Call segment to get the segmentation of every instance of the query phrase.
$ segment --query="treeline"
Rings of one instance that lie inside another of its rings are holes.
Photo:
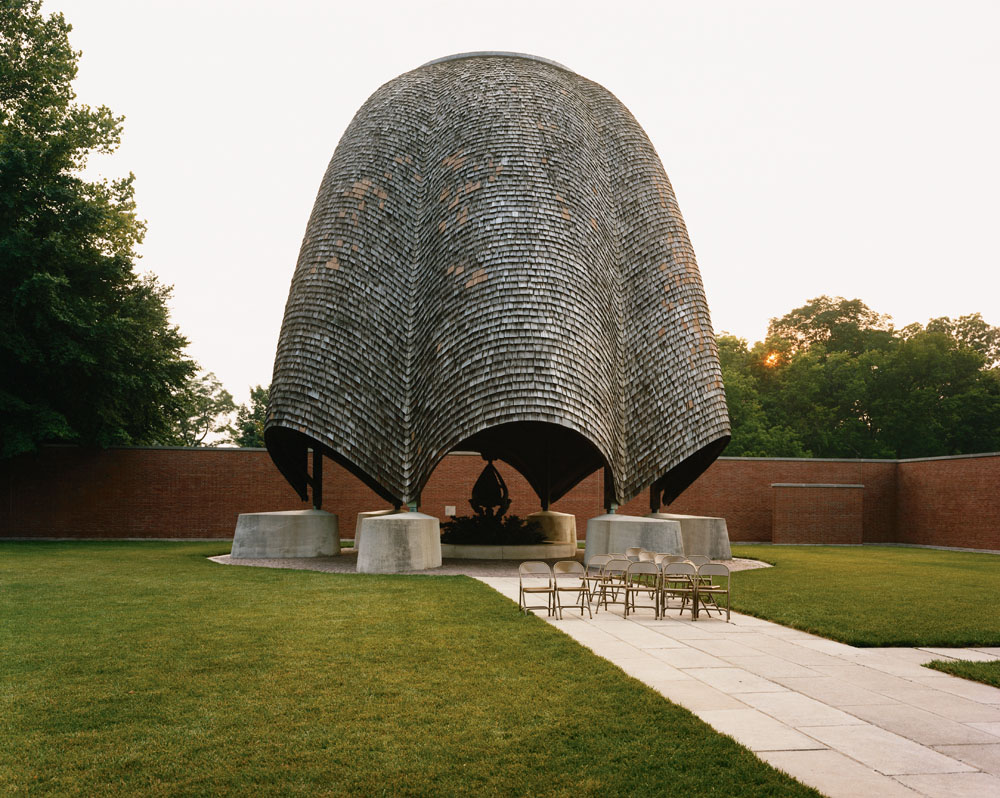
[[[979,313],[952,319],[944,317],[895,330],[889,317],[872,311],[862,301],[822,296],[770,323],[765,341],[749,346],[746,341],[724,333],[717,339],[733,432],[726,456],[884,458],[906,458],[1000,451],[1000,329],[985,322]]]

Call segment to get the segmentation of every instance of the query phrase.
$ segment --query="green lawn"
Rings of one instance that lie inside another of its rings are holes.
[[[946,660],[936,660],[926,664],[926,667],[931,668],[967,679],[977,681],[1000,689],[1000,661],[978,662]]]
[[[995,555],[899,547],[844,547],[733,545],[734,556],[757,558],[774,564],[775,568],[738,572],[734,578],[733,609],[857,646],[931,646],[954,647],[1000,645],[1000,613],[993,611],[994,598],[1000,594],[1000,557]]]
[[[0,553],[0,794],[77,796],[364,795],[563,795],[790,796],[819,795],[762,763],[747,751],[533,616],[524,618],[510,602],[476,581],[462,577],[338,575],[216,565],[204,557],[226,550],[217,543],[1,543]]]

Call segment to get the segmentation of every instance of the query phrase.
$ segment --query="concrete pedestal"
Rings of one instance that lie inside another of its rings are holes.
[[[378,517],[396,513],[396,509],[385,509],[383,510],[359,512],[356,519],[354,538],[354,548],[360,549],[360,541],[363,522],[366,518]]]
[[[536,522],[545,534],[546,540],[555,543],[573,544],[575,546],[577,542],[575,515],[551,511],[538,511],[527,516],[526,520]]]
[[[732,558],[727,526],[724,518],[694,516],[677,514],[658,513],[647,516],[651,518],[677,521],[680,525],[685,555],[699,554],[708,556],[714,560],[727,560]]]
[[[232,559],[256,559],[301,558],[336,555],[340,553],[338,519],[336,515],[325,511],[312,509],[308,510],[239,514],[231,554]]]
[[[614,514],[606,514],[588,520],[584,562],[589,562],[590,557],[597,554],[624,553],[627,548],[638,547],[657,553],[684,554],[683,549],[680,524],[673,520]]]
[[[414,512],[402,512],[365,518],[362,523],[357,565],[357,573],[394,573],[440,567],[442,562],[439,520],[432,516]]]

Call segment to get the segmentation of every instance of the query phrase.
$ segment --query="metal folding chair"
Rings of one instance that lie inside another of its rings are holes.
[[[526,613],[531,609],[546,609],[549,616],[554,615],[555,603],[555,592],[552,571],[547,563],[538,561],[527,561],[521,563],[518,568],[519,580],[519,609]],[[546,595],[546,605],[527,605],[528,596]]]
[[[563,608],[562,597],[563,593],[576,593],[576,601],[568,606],[572,608],[579,608],[582,616],[584,608],[592,618],[591,597],[586,570],[580,562],[573,560],[556,562],[553,567],[556,607],[561,621]]]

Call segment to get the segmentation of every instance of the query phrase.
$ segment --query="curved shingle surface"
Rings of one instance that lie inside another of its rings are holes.
[[[292,281],[275,362],[266,440],[274,461],[303,497],[306,492],[305,449],[314,446],[348,467],[391,502],[415,501],[439,459],[458,446],[489,452],[519,468],[547,504],[601,465],[608,467],[609,499],[622,503],[651,485],[669,501],[710,464],[729,440],[729,426],[715,341],[694,254],[669,181],[647,137],[626,108],[604,88],[552,62],[506,54],[478,54],[434,61],[384,84],[360,109],[344,134],[322,181]]]

